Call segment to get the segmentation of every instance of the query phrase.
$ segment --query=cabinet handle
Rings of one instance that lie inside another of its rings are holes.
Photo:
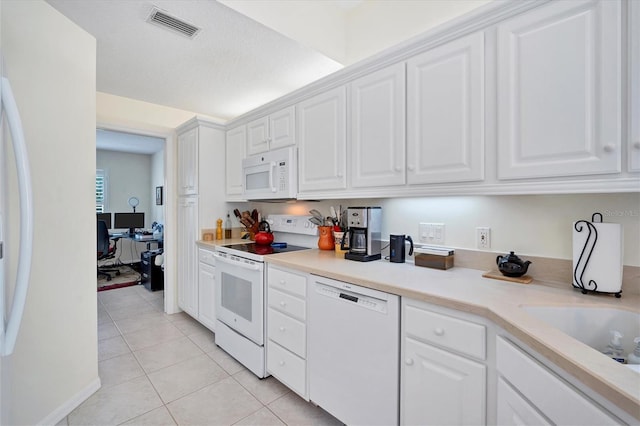
[[[339,172],[338,174],[337,172],[337,177],[340,178],[344,177],[343,176],[343,173]]]
[[[615,151],[615,145],[612,143],[607,143],[609,144],[605,144],[603,149],[604,149],[605,152],[610,153]]]
[[[286,330],[285,327],[281,327],[283,326],[279,327],[279,331],[282,332],[284,332]]]
[[[283,286],[286,286],[286,281],[284,280],[280,280],[280,284]]]
[[[411,358],[406,358],[405,360],[405,364],[410,366],[414,364],[414,360]]]
[[[434,329],[434,334],[438,336],[443,336],[445,331],[444,330],[443,328],[438,328]]]
[[[285,307],[286,306],[286,302],[282,301],[280,302],[280,306]]]
[[[401,172],[403,169],[404,168],[400,167],[397,166],[393,169],[397,172]]]
[[[285,365],[285,361],[281,360],[281,362],[280,360],[278,364],[281,366],[284,366]]]
[[[416,168],[412,165],[408,165],[407,169],[410,171],[414,171],[415,169]]]
[[[633,144],[633,148],[637,150],[640,150],[640,141],[638,141]]]

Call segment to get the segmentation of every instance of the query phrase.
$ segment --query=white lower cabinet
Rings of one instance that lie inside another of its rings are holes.
[[[610,425],[623,423],[572,386],[511,341],[503,337],[498,337],[496,343],[497,370],[499,374],[497,424],[535,425],[540,424]],[[510,393],[516,391],[520,401]]]
[[[281,382],[308,401],[306,347],[307,348],[306,314],[307,274],[271,265],[268,265],[267,280],[268,285],[267,294],[267,371]]]
[[[214,251],[200,248],[198,252],[199,265],[198,288],[198,321],[215,333],[216,318],[215,313],[215,262]]]
[[[402,307],[401,406],[400,423],[408,425],[454,425],[471,424],[478,425],[487,423],[487,367],[484,362],[486,358],[486,326],[450,315],[454,311],[443,314],[441,308],[435,313],[432,306],[426,303],[403,298]]]

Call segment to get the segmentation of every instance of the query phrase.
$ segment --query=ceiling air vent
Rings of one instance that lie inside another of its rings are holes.
[[[154,6],[146,22],[148,22],[179,33],[192,39],[201,30],[198,27],[172,16],[158,8]]]

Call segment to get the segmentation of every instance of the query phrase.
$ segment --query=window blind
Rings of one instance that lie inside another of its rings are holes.
[[[96,190],[96,213],[104,213],[106,209],[106,178],[105,171],[101,169],[96,169],[96,178],[95,182]]]

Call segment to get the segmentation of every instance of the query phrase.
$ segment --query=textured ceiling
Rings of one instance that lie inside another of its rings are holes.
[[[103,92],[204,114],[226,120],[242,114],[342,68],[341,64],[278,33],[215,1],[207,0],[192,1],[178,0],[130,0],[124,1],[102,0],[47,0],[53,7],[97,38],[97,90]],[[146,22],[147,16],[154,5],[202,29],[193,40]]]

